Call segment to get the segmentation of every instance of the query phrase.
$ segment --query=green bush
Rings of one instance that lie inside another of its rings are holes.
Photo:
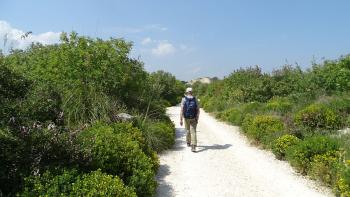
[[[222,98],[213,97],[209,97],[211,98],[202,100],[203,108],[207,111],[209,112],[222,111],[226,109],[227,107],[227,105]]]
[[[317,128],[333,130],[334,129],[339,129],[339,128],[341,124],[340,118],[336,112],[330,108],[329,108],[322,104],[312,104],[303,109],[296,114],[294,119],[297,125],[306,127],[312,129],[319,129]]]
[[[339,196],[344,197],[350,197],[350,182],[349,182],[345,179],[343,178],[341,178],[337,181],[336,190]]]
[[[105,196],[128,197],[136,197],[136,194],[133,189],[126,186],[124,184],[120,178],[116,176],[108,175],[106,173],[102,173],[100,169],[92,172],[88,174],[85,174],[80,178],[73,184],[72,189],[70,196]]]
[[[87,164],[88,169],[95,170],[100,169],[106,173],[119,176],[127,185],[134,188],[138,196],[150,196],[154,194],[156,186],[156,182],[154,179],[155,173],[153,170],[152,160],[144,154],[137,141],[134,141],[133,138],[124,134],[118,134],[112,127],[99,123],[79,133],[77,142],[82,147],[80,148],[86,155],[90,155],[92,161]]]
[[[290,100],[284,97],[275,97],[271,99],[270,99],[266,105],[267,109],[283,113],[285,113],[291,110],[292,106],[293,106],[292,102],[288,101]]]
[[[286,151],[288,148],[300,142],[300,139],[292,135],[287,134],[285,135],[284,135],[275,140],[272,146],[272,150],[274,154],[275,154],[278,159],[282,159],[285,157]]]
[[[315,84],[317,84],[320,89],[322,88],[326,90],[326,91],[330,93],[339,92],[345,92],[350,90],[350,77],[349,79],[350,71],[350,57],[349,55],[347,56],[342,57],[338,60],[332,61],[327,60],[322,64],[313,66],[312,73],[311,77]]]
[[[266,115],[259,115],[252,118],[250,116],[245,119],[243,128],[248,136],[259,142],[260,142],[265,145],[269,146],[272,141],[273,140],[277,138],[284,130],[284,125],[282,121],[278,118],[274,116]]]
[[[79,173],[76,169],[72,169],[68,170],[67,169],[60,172],[53,173],[49,171],[45,171],[41,176],[40,174],[36,176],[33,175],[25,178],[25,184],[23,192],[19,195],[25,197],[30,196],[34,197],[39,196],[69,196],[72,190],[73,183],[78,179]]]
[[[17,137],[9,130],[0,128],[0,186],[0,194],[8,195],[13,195],[20,188],[21,184],[21,173],[23,173],[21,163],[23,150],[22,141]]]
[[[315,136],[314,136],[306,138],[293,146],[287,149],[286,153],[286,157],[288,161],[290,161],[291,165],[293,166],[299,171],[304,174],[306,173],[310,166],[310,162],[312,161],[313,157],[317,155],[321,155],[327,153],[327,152],[336,151],[339,149],[339,145],[337,141],[337,140],[334,139],[327,136],[319,135]]]
[[[260,114],[265,112],[266,110],[266,108],[265,103],[255,102],[250,102],[248,103],[244,103],[240,105],[240,108],[243,114],[251,113],[252,114]]]
[[[113,129],[114,133],[126,135],[126,138],[130,137],[135,141],[137,141],[143,151],[151,160],[153,166],[153,170],[156,172],[158,170],[159,164],[159,160],[158,155],[153,151],[157,150],[152,148],[152,147],[146,139],[147,135],[145,135],[143,131],[136,127],[135,127],[130,123],[114,123],[110,125]],[[164,139],[166,137],[164,136],[160,136],[164,138],[158,140],[162,143],[167,144],[169,140],[168,138]],[[162,123],[165,124],[167,123]],[[170,142],[173,143],[175,142]]]
[[[161,152],[162,151],[170,148],[174,145],[175,141],[175,129],[173,124],[172,123],[152,121],[147,121],[142,125],[140,125],[142,133],[145,138],[146,142],[151,149],[157,152]]]
[[[22,115],[25,119],[29,120],[33,120],[42,122],[49,121],[58,123],[58,116],[61,111],[62,101],[57,91],[52,87],[48,87],[45,85],[39,85],[32,89],[30,94],[27,98],[22,104],[21,109]]]
[[[230,99],[236,102],[265,102],[271,98],[272,94],[271,85],[272,81],[271,77],[267,74],[262,72],[262,69],[257,66],[253,67],[243,68],[236,70],[223,80],[224,84],[225,94],[227,94]]]
[[[322,182],[329,186],[333,186],[336,184],[338,172],[339,172],[340,166],[339,152],[334,151],[330,151],[323,154],[315,155],[310,163],[310,167],[307,173],[309,175],[313,178]]]
[[[350,196],[350,160],[347,160],[344,165],[341,172],[339,177],[338,178],[337,182],[335,186],[335,190],[337,194],[337,196],[348,197]]]
[[[241,130],[245,133],[247,133],[248,130],[250,130],[251,124],[253,121],[254,117],[253,115],[248,113],[244,118],[242,123]]]
[[[25,178],[25,186],[23,192],[17,195],[22,196],[58,196],[118,196],[122,197],[127,196],[137,196],[131,188],[125,186],[120,178],[116,176],[108,175],[100,170],[89,172],[91,173],[80,175],[76,169],[69,170],[64,170],[61,172],[56,174],[49,171],[44,172],[42,175],[32,176]]]
[[[220,114],[220,119],[225,120],[223,121],[227,121],[235,125],[240,125],[242,122],[242,115],[243,115],[241,111],[236,108],[231,108],[226,110],[221,113]]]

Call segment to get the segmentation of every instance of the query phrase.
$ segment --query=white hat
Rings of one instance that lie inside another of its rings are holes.
[[[187,87],[189,88],[186,88],[186,93],[191,92],[192,92],[192,88],[191,87]]]

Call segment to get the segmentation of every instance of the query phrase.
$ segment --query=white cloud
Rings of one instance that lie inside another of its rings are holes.
[[[149,37],[147,37],[143,39],[141,43],[142,45],[146,45],[152,42],[152,39]]]
[[[59,42],[60,32],[51,32],[51,31],[39,34],[28,34],[28,36],[24,38],[23,36],[27,33],[26,32],[22,30],[12,27],[8,22],[0,20],[0,44],[1,42],[0,48],[4,49],[15,48],[23,49],[25,48],[33,42],[38,42],[46,45],[48,44],[52,44],[57,43]]]
[[[159,24],[150,24],[152,25],[148,25],[144,28],[149,29],[161,31],[166,31],[169,29],[166,27],[162,26]]]
[[[159,42],[156,47],[151,50],[152,54],[156,55],[157,56],[163,56],[172,54],[176,52],[176,49],[173,44],[172,44],[166,40],[162,40],[164,41],[159,41]]]

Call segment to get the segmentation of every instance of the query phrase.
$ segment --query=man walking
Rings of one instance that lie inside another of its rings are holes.
[[[184,99],[183,97],[181,103],[180,124],[182,127],[183,123],[183,118],[185,121],[185,128],[187,131],[186,140],[187,142],[187,146],[191,146],[191,151],[194,152],[196,151],[197,142],[196,129],[198,122],[200,111],[199,103],[198,103],[197,99],[193,96],[192,92],[192,88],[187,88],[186,90]]]

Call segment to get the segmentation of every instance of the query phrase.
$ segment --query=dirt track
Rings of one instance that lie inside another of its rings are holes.
[[[316,183],[296,174],[287,162],[276,160],[272,153],[257,148],[250,145],[247,141],[245,137],[240,134],[237,127],[231,126],[216,120],[206,113],[202,111],[198,127],[198,144],[197,153],[192,153],[185,143],[185,130],[179,124],[180,107],[171,107],[166,111],[176,126],[176,143],[174,148],[162,154],[160,158],[161,164],[157,177],[159,184],[157,192],[157,196],[161,197],[174,196],[198,196],[202,197],[207,196],[240,196],[244,197],[251,196],[264,196],[268,197],[279,196],[289,196],[293,197],[304,196],[331,196],[333,195],[329,189],[316,185]]]

